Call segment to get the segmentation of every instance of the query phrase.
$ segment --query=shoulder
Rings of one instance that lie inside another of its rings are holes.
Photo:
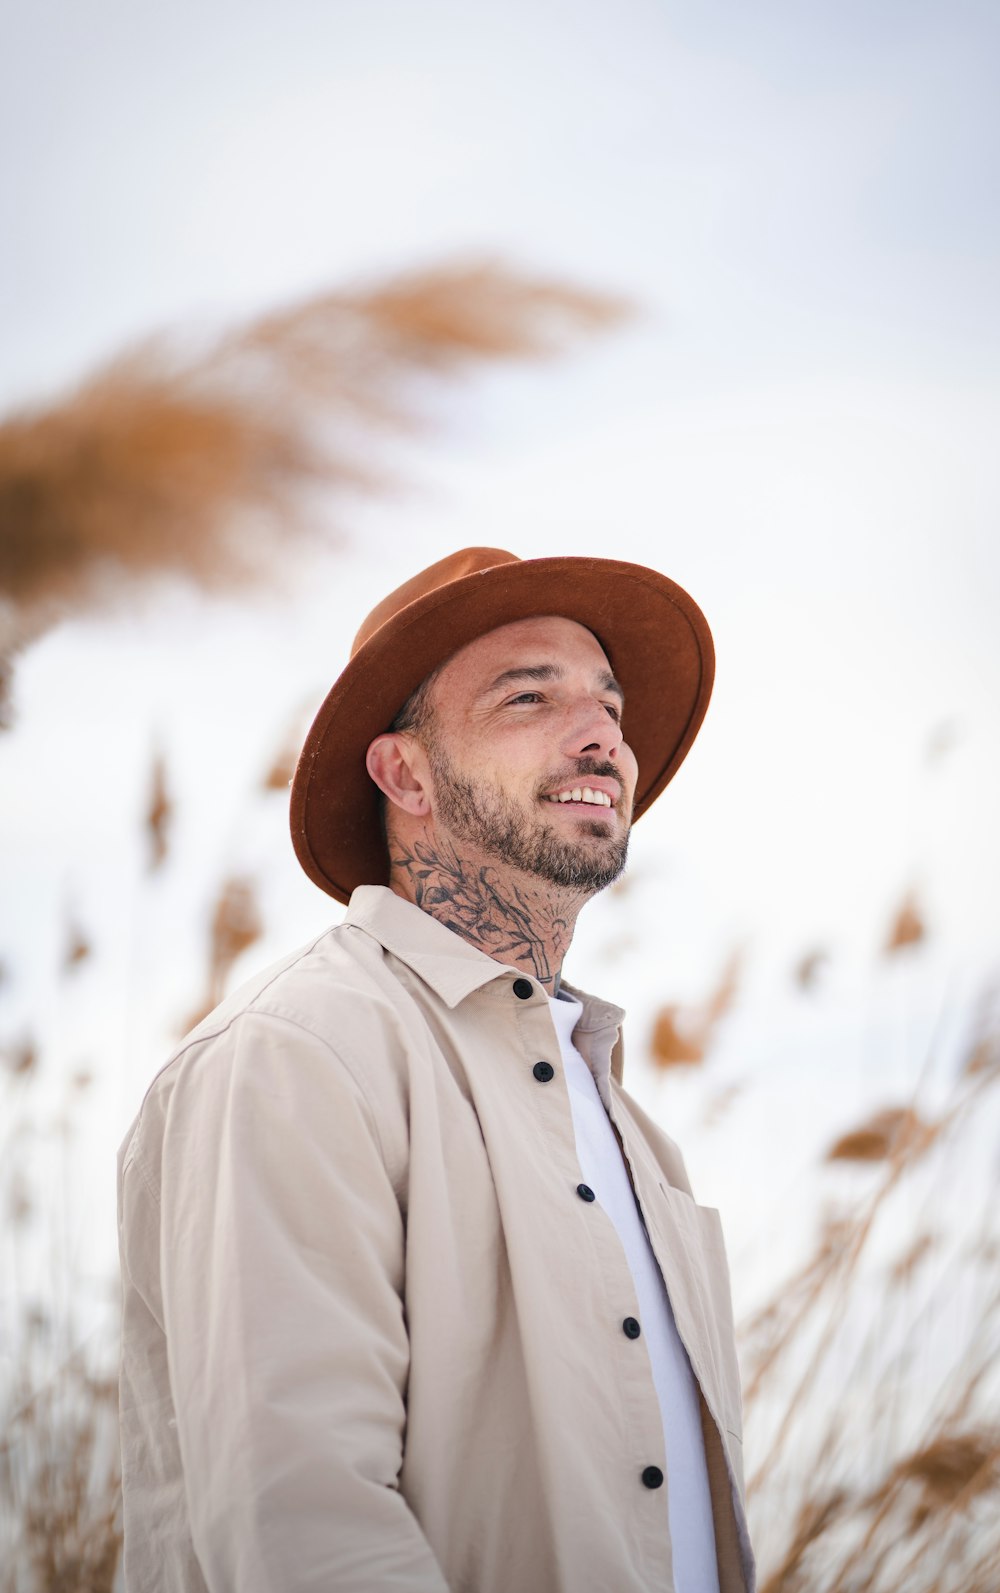
[[[346,1057],[357,1051],[372,1032],[393,1025],[408,1000],[382,946],[349,924],[340,924],[278,962],[266,967],[234,992],[184,1037],[158,1077],[194,1052],[209,1046],[219,1053],[236,1044],[242,1030],[272,1019]]]
[[[343,923],[258,973],[207,1015],[179,1044],[152,1081],[120,1152],[124,1162],[164,1136],[169,1117],[182,1118],[189,1112],[222,1113],[239,1109],[239,1103],[275,1096],[294,1097],[304,1110],[331,1111],[345,1094],[361,1102],[373,1125],[394,1115],[406,1066],[407,1035],[414,1027],[415,1005],[394,973],[384,949],[369,936]]]

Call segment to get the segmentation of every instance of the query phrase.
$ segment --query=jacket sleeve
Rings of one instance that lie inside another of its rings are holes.
[[[161,1195],[163,1310],[171,1384],[195,1551],[210,1593],[330,1593],[448,1593],[442,1572],[397,1483],[403,1456],[408,1343],[403,1302],[404,1222],[379,1146],[377,1125],[357,1084],[331,1049],[289,1017],[251,1012],[189,1052],[173,1090],[164,1131]]]

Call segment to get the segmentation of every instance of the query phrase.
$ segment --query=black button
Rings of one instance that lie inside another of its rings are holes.
[[[663,1483],[664,1479],[664,1475],[662,1471],[659,1467],[652,1465],[645,1467],[641,1475],[641,1479],[644,1485],[650,1489],[658,1489]]]
[[[534,1065],[533,1072],[534,1078],[538,1081],[544,1083],[551,1081],[554,1076],[554,1068],[547,1062],[543,1060],[538,1062]]]
[[[533,993],[533,988],[532,984],[528,979],[522,978],[516,978],[513,984],[513,990],[515,995],[522,1000],[530,999]]]
[[[640,1336],[641,1330],[638,1320],[630,1316],[625,1318],[622,1324],[623,1330],[626,1336],[630,1339],[636,1339]]]
[[[596,1199],[594,1191],[585,1183],[581,1183],[577,1187],[576,1191],[579,1197],[587,1202],[592,1202]]]

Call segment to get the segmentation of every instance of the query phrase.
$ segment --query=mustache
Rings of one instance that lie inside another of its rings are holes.
[[[613,780],[618,788],[620,796],[624,796],[625,790],[620,770],[613,762],[584,756],[573,761],[573,766],[559,773],[548,777],[540,788],[542,792],[549,790],[569,780],[578,780],[588,776]]]

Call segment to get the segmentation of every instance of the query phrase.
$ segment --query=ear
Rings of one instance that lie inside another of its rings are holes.
[[[382,734],[374,739],[367,750],[366,766],[371,779],[394,805],[413,817],[425,817],[431,812],[426,757],[418,743],[404,732]]]

